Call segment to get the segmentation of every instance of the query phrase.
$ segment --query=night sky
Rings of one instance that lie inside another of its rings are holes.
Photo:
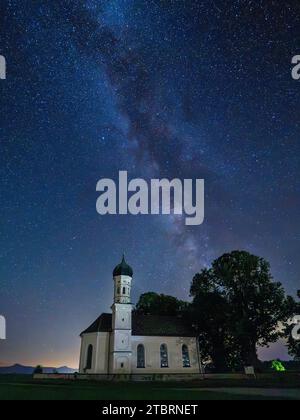
[[[0,341],[0,364],[12,363],[78,366],[79,334],[102,312],[109,311],[113,292],[112,271],[124,252],[134,270],[133,301],[142,293],[150,290],[188,299],[190,283],[194,274],[223,253],[236,249],[244,249],[266,258],[270,262],[274,278],[283,283],[288,293],[294,295],[299,286],[299,226],[299,123],[300,82],[291,78],[291,58],[300,53],[300,5],[298,0],[275,1],[221,0],[193,1],[189,0],[33,1],[2,0],[0,7],[0,53],[7,59],[7,80],[0,80],[0,190],[1,194],[0,279],[0,313],[7,318],[7,341]],[[186,227],[183,220],[169,216],[99,216],[96,211],[96,182],[103,177],[117,180],[119,170],[127,170],[130,178],[204,178],[206,185],[205,222],[202,226]],[[278,345],[263,357],[285,356],[287,352]]]

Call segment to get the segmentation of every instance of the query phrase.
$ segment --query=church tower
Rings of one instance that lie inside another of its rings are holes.
[[[112,335],[110,349],[110,373],[127,374],[131,373],[132,346],[131,341],[132,319],[131,286],[133,274],[132,268],[126,263],[124,254],[121,263],[115,267],[113,272],[114,290],[114,302],[112,306]]]

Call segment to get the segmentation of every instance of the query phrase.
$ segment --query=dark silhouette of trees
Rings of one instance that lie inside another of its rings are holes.
[[[195,276],[191,288],[191,294],[193,298],[193,312],[195,316],[195,322],[200,336],[207,340],[210,355],[216,367],[220,367],[225,363],[228,367],[233,363],[244,365],[260,366],[256,351],[258,346],[266,346],[284,336],[284,330],[279,328],[280,323],[286,325],[292,313],[294,301],[291,297],[286,297],[285,292],[281,284],[272,280],[269,263],[262,258],[252,255],[244,251],[235,251],[229,254],[225,254],[213,262],[211,270],[204,270]]]
[[[33,373],[36,374],[43,374],[43,367],[41,365],[37,365],[35,368]]]
[[[141,295],[138,302],[136,306],[136,310],[141,313],[145,314],[158,315],[162,315],[175,316],[180,315],[186,311],[189,304],[174,297],[162,294],[158,294],[153,292],[149,292]]]
[[[194,327],[199,340],[199,348],[201,359],[203,363],[207,362],[212,359],[214,367],[218,372],[224,371],[230,367],[234,358],[235,349],[232,343],[232,338],[230,328],[230,308],[224,294],[220,290],[213,282],[211,270],[204,270],[200,273],[196,274],[193,279],[191,287],[191,296],[193,296],[193,301],[189,309],[190,321]]]

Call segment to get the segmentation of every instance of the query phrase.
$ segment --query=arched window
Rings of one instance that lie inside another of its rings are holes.
[[[88,346],[87,356],[86,369],[91,369],[92,367],[93,350],[93,346],[91,345]]]
[[[168,353],[167,346],[166,344],[162,344],[160,347],[160,354],[161,364],[161,368],[168,368]]]
[[[145,350],[144,345],[140,344],[139,344],[137,348],[137,368],[145,368]]]
[[[189,351],[187,345],[183,345],[182,348],[182,357],[183,367],[189,367],[191,366],[190,363]]]

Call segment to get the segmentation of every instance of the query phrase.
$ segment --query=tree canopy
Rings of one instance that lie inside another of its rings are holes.
[[[136,310],[141,313],[145,314],[158,315],[165,315],[174,316],[179,315],[186,311],[189,304],[176,298],[172,296],[162,294],[158,294],[153,292],[149,292],[141,295],[138,302],[136,306]]]
[[[239,360],[242,365],[258,365],[257,346],[266,346],[284,336],[284,332],[280,325],[285,325],[291,316],[294,301],[291,297],[287,297],[281,283],[273,281],[269,263],[264,259],[243,251],[234,251],[220,257],[213,262],[211,268],[203,270],[194,277],[191,288],[191,294],[193,298],[193,311],[198,330],[202,335],[208,337],[212,348],[219,342],[220,352],[224,355],[223,360],[215,359],[212,351],[211,356],[216,366],[226,362],[226,358],[232,361]]]

